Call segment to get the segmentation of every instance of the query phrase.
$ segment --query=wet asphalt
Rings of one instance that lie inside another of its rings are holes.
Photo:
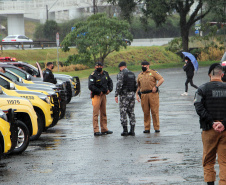
[[[136,102],[135,109],[136,121],[137,121],[135,130],[136,136],[121,137],[122,128],[120,124],[119,107],[114,100],[114,91],[107,96],[107,111],[108,129],[113,131],[113,134],[99,137],[93,137],[92,116],[92,106],[87,85],[87,79],[81,80],[82,91],[80,96],[73,98],[71,102],[67,106],[67,112],[65,118],[59,121],[57,125],[41,135],[39,140],[31,142],[28,148],[22,155],[14,156],[4,156],[0,162],[0,184],[41,184],[135,184],[151,184],[155,185],[170,184],[189,184],[200,185],[205,184],[203,179],[201,131],[199,128],[199,119],[195,111],[193,104],[194,95],[196,90],[190,86],[188,90],[189,96],[179,96],[184,92],[185,74],[181,68],[176,68],[172,69],[162,69],[157,71],[164,77],[165,81],[160,88],[160,133],[154,133],[153,126],[150,134],[143,134],[143,114],[140,103]],[[199,69],[194,78],[194,83],[198,86],[210,80],[207,75],[208,68],[204,67]],[[116,80],[116,75],[111,75],[113,81],[115,90]],[[218,164],[216,168],[218,174]]]

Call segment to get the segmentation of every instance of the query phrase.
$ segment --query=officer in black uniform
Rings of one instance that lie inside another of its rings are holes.
[[[113,84],[112,80],[109,75],[107,71],[103,71],[103,64],[99,62],[98,61],[95,65],[95,71],[90,74],[88,82],[88,87],[91,92],[92,103],[93,107],[93,122],[94,136],[99,136],[107,134],[112,134],[113,132],[109,130],[108,131],[107,124],[106,105],[106,95],[108,95],[113,89]],[[99,131],[98,118],[100,112],[100,120],[101,132]]]
[[[219,179],[220,177],[219,185],[225,185],[226,183],[226,130],[225,132],[226,124],[226,83],[222,82],[221,78],[223,77],[222,67],[219,63],[215,63],[210,66],[208,74],[210,77],[210,82],[204,84],[199,87],[196,93],[194,103],[197,114],[200,116],[200,128],[204,131],[202,132],[203,152],[203,158],[204,178],[205,182],[209,185],[213,185],[216,177],[216,170],[215,172],[214,167],[216,160],[216,153],[218,157],[219,169]]]
[[[52,62],[48,62],[47,64],[47,68],[46,69],[43,73],[43,80],[44,82],[48,82],[56,84],[57,82],[56,78],[54,78],[54,76],[52,72],[52,70],[54,67],[53,63]]]

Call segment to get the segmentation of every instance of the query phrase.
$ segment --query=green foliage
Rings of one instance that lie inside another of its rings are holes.
[[[120,12],[120,16],[124,19],[128,21],[130,24],[131,22],[132,14],[136,7],[137,3],[136,1],[132,0],[108,0],[108,3],[110,3],[114,5],[117,1],[119,7],[120,7],[122,11]]]
[[[69,47],[74,44],[76,44],[78,51],[79,55],[83,58],[83,56],[88,56],[93,59],[93,62],[99,61],[104,62],[104,60],[111,52],[115,51],[119,51],[121,47],[127,48],[127,44],[122,39],[125,38],[132,40],[132,34],[128,30],[130,25],[125,21],[114,18],[109,18],[104,14],[95,14],[88,18],[87,21],[78,22],[78,23],[74,25],[76,28],[75,30],[67,35],[61,44],[63,46],[62,51],[69,51]]]
[[[46,40],[44,34],[44,26],[45,25],[41,24],[37,26],[34,34],[34,38],[38,40]]]
[[[85,64],[85,65],[90,67],[92,66],[92,62],[90,56],[91,55],[82,54],[78,55],[80,54],[72,54],[74,55],[69,55],[65,63],[66,66],[73,64]]]
[[[166,46],[166,50],[168,50],[175,53],[182,50],[182,39],[180,38],[174,38],[173,40],[169,42],[167,48]]]
[[[50,41],[56,41],[56,33],[59,32],[59,28],[56,22],[56,21],[51,20],[47,20],[44,25],[43,32],[44,33],[44,37]]]

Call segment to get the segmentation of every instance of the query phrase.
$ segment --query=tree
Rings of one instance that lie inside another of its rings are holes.
[[[63,47],[63,51],[69,51],[69,46],[74,44],[77,46],[78,52],[80,56],[92,56],[94,62],[99,61],[103,63],[105,58],[113,51],[119,51],[122,47],[126,48],[127,44],[122,40],[125,38],[132,40],[132,34],[128,30],[130,25],[126,21],[115,18],[109,18],[104,14],[95,14],[88,18],[87,21],[80,22],[74,25],[76,29],[67,35],[61,44]]]
[[[112,5],[118,4],[118,5],[121,9],[121,14],[120,12],[121,17],[122,17],[130,23],[131,23],[131,20],[132,14],[134,11],[136,7],[137,3],[136,1],[132,0],[108,0],[109,3],[114,4]]]
[[[44,25],[43,31],[45,38],[51,41],[55,41],[56,39],[56,33],[59,32],[59,28],[57,23],[56,22],[56,21],[51,20],[47,20]]]
[[[148,18],[153,18],[157,26],[161,25],[162,24],[166,21],[166,17],[170,14],[175,11],[179,14],[180,18],[180,27],[183,49],[184,51],[188,51],[189,33],[189,32],[191,28],[194,24],[197,21],[203,18],[210,12],[217,7],[223,7],[224,0],[216,0],[218,1],[210,0],[145,0],[141,2],[145,5],[142,11],[143,11],[143,16],[142,21],[146,24],[148,20]],[[125,0],[113,0],[111,1],[118,2],[123,1]],[[137,0],[130,0],[136,3],[139,3],[135,1]],[[194,11],[192,11],[192,8],[194,8]],[[218,12],[218,14],[223,12],[221,11],[222,12]],[[123,12],[123,6],[122,8],[121,6],[122,10]]]

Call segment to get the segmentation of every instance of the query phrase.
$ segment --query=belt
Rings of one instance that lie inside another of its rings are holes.
[[[149,90],[141,92],[141,94],[147,94],[152,92],[152,90]]]

